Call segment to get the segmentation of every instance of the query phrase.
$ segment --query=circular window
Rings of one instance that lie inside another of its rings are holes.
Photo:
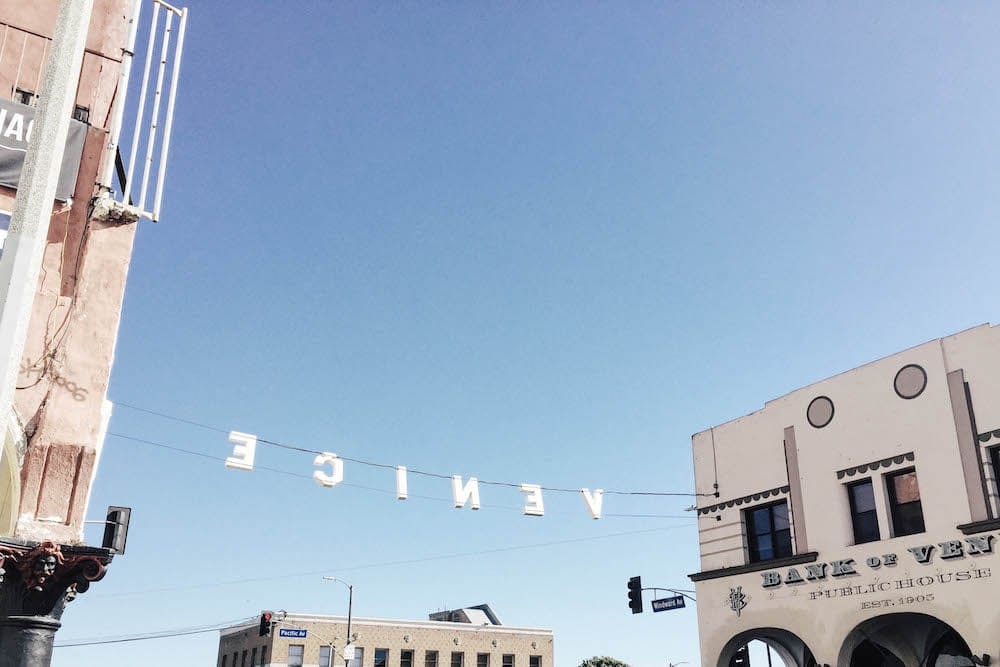
[[[927,375],[923,368],[918,365],[911,364],[903,367],[897,372],[894,381],[894,388],[897,395],[904,399],[913,399],[920,395],[925,389],[927,382]]]
[[[820,396],[813,399],[810,403],[807,409],[807,420],[814,428],[823,428],[831,422],[834,415],[834,405],[831,399],[825,396]]]

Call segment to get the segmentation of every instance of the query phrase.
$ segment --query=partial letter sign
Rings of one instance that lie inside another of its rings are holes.
[[[396,478],[397,498],[400,500],[404,500],[408,498],[407,475],[407,468],[404,466],[396,466]]]
[[[525,515],[536,516],[544,516],[544,508],[542,494],[542,486],[535,484],[522,483],[519,488],[522,493],[528,494],[525,500],[525,504],[523,512]]]
[[[225,463],[227,468],[249,471],[253,470],[256,443],[258,438],[254,435],[233,431],[231,431],[228,438],[229,442],[234,443],[233,455],[226,458]]]
[[[339,459],[334,453],[324,452],[315,457],[313,466],[321,466],[327,464],[331,465],[332,474],[328,475],[319,470],[313,471],[313,478],[321,485],[327,487],[331,487],[343,481],[343,460]]]
[[[471,510],[478,510],[480,507],[480,501],[478,483],[477,477],[471,477],[467,483],[463,486],[462,477],[455,474],[452,478],[452,487],[454,506],[461,509],[471,498]]]
[[[581,493],[589,512],[593,519],[601,519],[603,496],[604,491],[601,489],[595,489],[592,494],[587,488],[582,488]]]

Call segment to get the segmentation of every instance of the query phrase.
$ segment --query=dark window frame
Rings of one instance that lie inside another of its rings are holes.
[[[305,664],[304,659],[304,644],[289,644],[288,646],[287,663],[288,667],[301,667]],[[300,651],[299,655],[295,656],[300,662],[292,664],[292,652],[293,648],[298,648]]]
[[[438,667],[439,659],[439,652],[436,650],[426,650],[424,657],[424,667]]]
[[[415,651],[411,649],[400,649],[400,667],[414,667],[415,655]]]
[[[450,667],[464,667],[464,655],[465,655],[463,651],[452,651],[451,654]]]
[[[748,562],[753,563],[764,562],[794,555],[794,547],[791,537],[791,518],[789,513],[787,500],[780,500],[775,502],[760,505],[749,508],[743,511],[744,526],[747,534]],[[758,512],[767,510],[769,529],[767,533],[757,533],[755,528],[754,515]],[[784,506],[788,524],[788,528],[776,529],[774,518],[774,508]],[[762,557],[759,538],[765,535],[770,536],[772,544],[770,549],[773,555],[766,558]],[[785,539],[779,543],[778,534],[787,534]]]
[[[992,467],[994,482],[996,487],[995,491],[1000,494],[1000,446],[988,448],[989,457]]]
[[[489,667],[490,661],[490,653],[477,653],[476,660],[476,667]]]
[[[319,652],[318,661],[319,667],[324,667],[323,658],[323,652],[325,648],[327,652],[327,658],[326,667],[333,667],[333,658],[334,654],[333,647],[329,645],[321,645],[319,648]]]
[[[542,655],[529,655],[529,667],[542,667]]]
[[[502,667],[515,667],[516,661],[515,654],[502,654]]]
[[[894,480],[905,475],[912,474],[916,480],[915,466],[891,472],[884,475],[889,505],[893,537],[899,537],[918,534],[926,532],[926,526],[923,519],[922,506],[922,500],[919,489],[919,483],[917,479],[917,488],[918,500],[901,503],[897,500]],[[904,517],[904,508],[906,513],[911,513],[914,505],[917,509],[918,517]],[[913,521],[919,519],[919,525],[907,526],[904,522]]]
[[[388,667],[390,650],[387,648],[375,648],[373,655],[373,667]],[[382,655],[380,662],[380,651]]]
[[[854,540],[854,544],[863,544],[881,540],[880,528],[878,522],[877,507],[875,503],[875,488],[873,479],[869,477],[846,485],[850,509]],[[872,510],[859,511],[856,504],[854,489],[868,485],[872,503]],[[874,519],[874,534],[864,534],[864,524],[860,521],[869,516]]]

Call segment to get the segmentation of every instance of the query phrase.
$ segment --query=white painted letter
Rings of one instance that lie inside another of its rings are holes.
[[[525,500],[525,504],[523,512],[525,515],[536,516],[543,516],[544,510],[541,485],[533,484],[521,483],[520,488],[521,492],[528,494]]]
[[[471,510],[477,510],[480,508],[480,501],[478,483],[477,477],[471,477],[468,482],[463,486],[461,476],[455,475],[452,478],[452,488],[454,504],[455,508],[462,508],[467,501],[471,499]]]
[[[408,498],[407,477],[407,468],[404,466],[396,466],[396,476],[397,498],[400,500],[404,500]]]
[[[225,463],[226,467],[239,470],[252,471],[254,463],[255,452],[255,448],[257,440],[256,436],[235,431],[231,431],[228,438],[229,442],[234,443],[233,456],[226,458]]]
[[[323,452],[315,457],[313,465],[318,466],[329,464],[331,465],[332,474],[328,475],[319,470],[313,471],[313,478],[321,485],[327,487],[331,487],[343,481],[343,460],[339,459],[335,453]]]
[[[581,493],[589,512],[593,519],[601,519],[603,496],[604,491],[596,488],[592,494],[587,488],[582,488]]]

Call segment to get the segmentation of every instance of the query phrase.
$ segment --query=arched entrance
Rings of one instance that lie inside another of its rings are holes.
[[[816,667],[817,663],[811,651],[801,639],[793,633],[780,628],[765,627],[745,631],[735,636],[726,643],[721,652],[716,667],[731,667],[731,665],[741,665],[741,658],[745,647],[756,640],[765,643],[782,662],[775,661],[774,667],[783,664],[789,667]]]
[[[856,626],[845,639],[838,658],[838,667],[971,667],[975,665],[968,644],[954,628],[933,616],[917,613],[900,613],[885,615],[869,619]]]

